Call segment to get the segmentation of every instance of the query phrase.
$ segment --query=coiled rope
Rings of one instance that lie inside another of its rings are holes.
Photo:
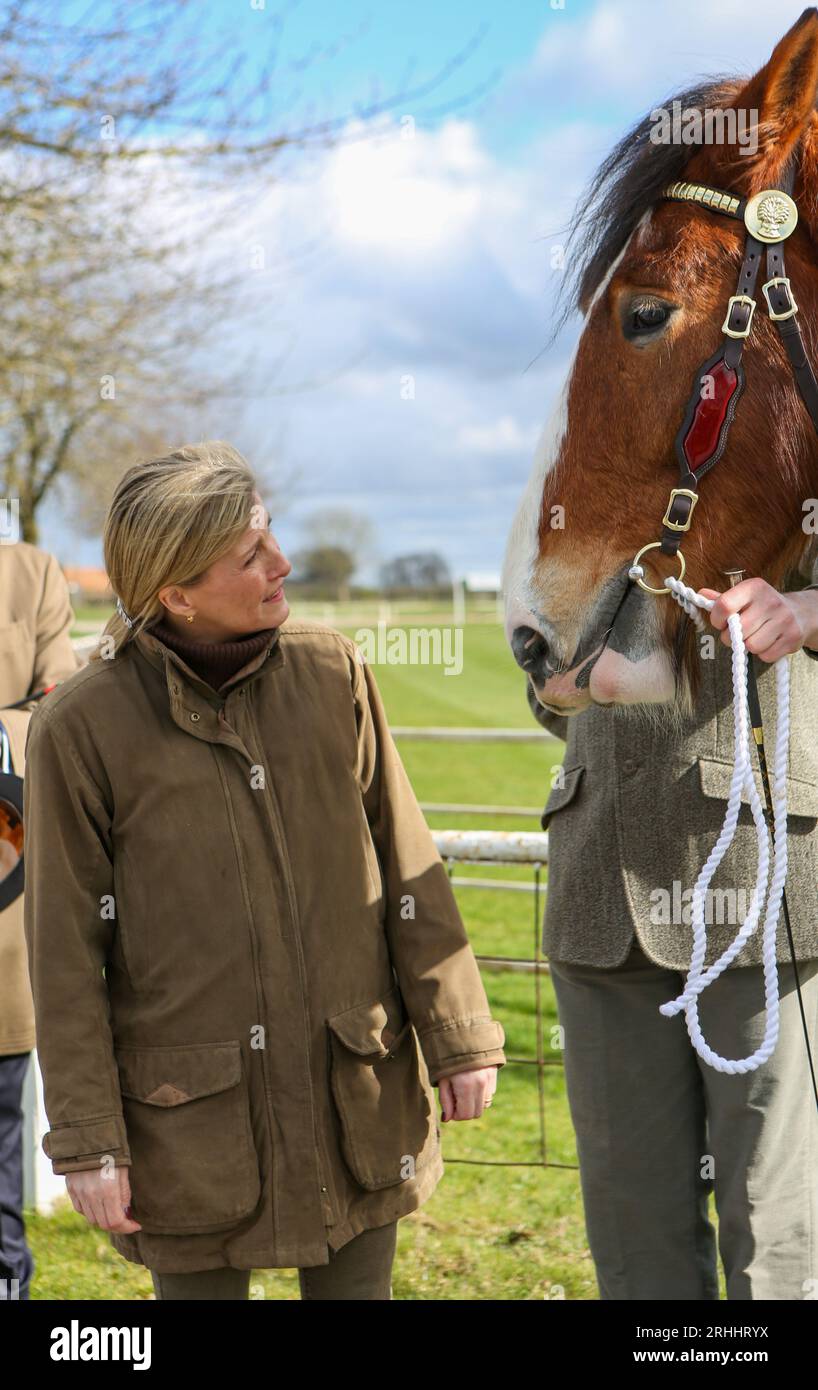
[[[723,826],[694,886],[692,906],[693,950],[685,988],[677,998],[660,1006],[660,1013],[671,1018],[684,1009],[689,1036],[698,1055],[715,1070],[733,1075],[754,1071],[772,1056],[779,1034],[779,987],[776,956],[776,933],[787,869],[787,769],[789,730],[789,665],[786,657],[776,661],[777,722],[772,789],[773,817],[772,874],[762,930],[766,1017],[764,1040],[755,1052],[743,1059],[725,1059],[713,1051],[703,1037],[698,1015],[698,996],[726,970],[757,928],[770,867],[770,837],[753,775],[747,688],[747,654],[738,613],[727,617],[732,647],[734,726],[734,766]],[[735,836],[743,788],[747,789],[758,841],[758,869],[751,908],[732,943],[707,970],[702,970],[706,951],[705,902],[708,885]],[[716,600],[708,599],[674,577],[664,580],[670,593],[701,630],[705,625],[699,609],[711,610]],[[636,578],[642,566],[633,566],[629,577]]]

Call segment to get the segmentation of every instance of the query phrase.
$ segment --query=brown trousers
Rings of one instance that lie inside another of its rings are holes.
[[[397,1221],[384,1226],[365,1230],[337,1251],[329,1250],[329,1264],[298,1269],[302,1300],[391,1300],[391,1275],[396,1245]],[[226,1267],[211,1270],[165,1274],[151,1270],[156,1300],[247,1300],[252,1271]]]

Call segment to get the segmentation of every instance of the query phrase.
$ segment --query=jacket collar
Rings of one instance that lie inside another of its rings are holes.
[[[224,704],[236,690],[243,688],[266,673],[280,668],[287,663],[280,639],[280,629],[271,637],[270,642],[230,679],[220,693],[215,692],[180,656],[149,631],[142,629],[132,640],[140,655],[165,678],[171,715],[175,722],[188,733],[208,741],[235,743],[245,753],[244,745],[226,723],[223,712]]]

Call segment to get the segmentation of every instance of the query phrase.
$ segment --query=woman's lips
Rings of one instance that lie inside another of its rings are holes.
[[[278,589],[274,593],[263,600],[264,603],[279,601],[283,596],[283,585],[280,585]]]

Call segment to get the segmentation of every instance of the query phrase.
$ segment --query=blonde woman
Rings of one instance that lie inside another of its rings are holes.
[[[374,678],[353,641],[325,625],[289,620],[283,584],[291,568],[274,539],[249,465],[230,445],[210,442],[129,468],[116,489],[104,530],[105,562],[119,606],[88,666],[53,691],[32,719],[26,748],[26,930],[49,1131],[42,1143],[79,1213],[106,1232],[122,1257],[150,1268],[157,1298],[247,1298],[252,1268],[298,1267],[302,1299],[389,1299],[397,1220],[429,1198],[443,1173],[434,1087],[438,1087],[443,1121],[478,1118],[491,1103],[505,1036],[493,1019],[445,872],[396,750]]]

